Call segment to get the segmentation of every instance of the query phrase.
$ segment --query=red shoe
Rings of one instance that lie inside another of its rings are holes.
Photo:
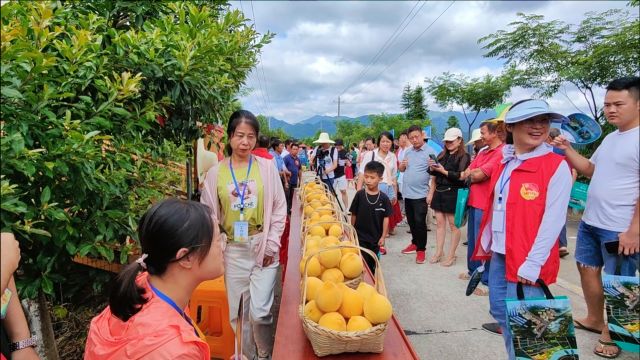
[[[379,251],[381,255],[386,255],[387,253],[387,252],[384,246],[380,246]]]
[[[403,250],[402,251],[403,254],[411,254],[416,252],[417,248],[418,247],[414,244],[411,244],[408,246]]]
[[[418,264],[424,264],[425,262],[426,252],[424,251],[417,251],[416,262]]]

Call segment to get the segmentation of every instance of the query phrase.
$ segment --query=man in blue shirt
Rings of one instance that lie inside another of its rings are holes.
[[[298,156],[299,150],[299,145],[296,143],[292,143],[290,147],[289,154],[284,157],[283,161],[286,168],[290,174],[288,182],[288,190],[286,193],[288,214],[292,213],[291,212],[293,194],[298,185],[299,180],[299,176],[301,168],[301,162]]]
[[[283,159],[281,155],[284,148],[284,144],[278,139],[274,139],[271,143],[271,148],[269,152],[274,158],[275,162],[275,166],[280,174],[285,191],[288,187],[288,183],[287,178],[290,175],[289,172],[284,165]]]
[[[437,156],[432,148],[426,144],[423,138],[422,129],[416,125],[412,125],[408,130],[408,138],[413,146],[405,151],[404,160],[399,164],[399,169],[403,174],[403,182],[401,191],[405,200],[405,210],[412,237],[411,244],[401,251],[404,254],[409,254],[416,253],[416,263],[421,264],[425,263],[425,255],[427,239],[427,229],[426,218],[428,210],[427,195],[429,191],[430,176],[428,172],[429,164],[428,166],[429,155]]]

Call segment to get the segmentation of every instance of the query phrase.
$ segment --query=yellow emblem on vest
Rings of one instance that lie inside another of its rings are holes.
[[[537,198],[540,194],[538,185],[534,183],[523,183],[520,190],[520,194],[524,200],[533,200]]]

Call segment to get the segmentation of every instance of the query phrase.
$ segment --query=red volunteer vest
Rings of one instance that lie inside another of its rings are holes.
[[[505,207],[506,222],[505,227],[505,250],[506,280],[513,282],[518,282],[518,269],[524,262],[535,241],[545,210],[547,193],[549,182],[563,160],[562,156],[552,153],[525,160],[519,167],[513,170],[510,181],[508,198]],[[490,252],[486,252],[482,249],[481,242],[482,235],[489,224],[493,211],[493,201],[495,194],[495,186],[506,164],[502,164],[491,174],[491,194],[489,198],[488,210],[484,212],[472,260],[489,260],[491,256]],[[547,260],[541,269],[539,277],[547,284],[555,283],[559,268],[558,242],[555,243]]]

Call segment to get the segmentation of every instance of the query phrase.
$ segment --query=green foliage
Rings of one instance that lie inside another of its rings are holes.
[[[281,128],[271,129],[269,125],[269,120],[266,116],[262,115],[258,115],[257,118],[260,125],[260,133],[269,137],[276,137],[283,141],[291,137]]]
[[[228,11],[225,3],[207,1],[163,3],[116,1],[11,2],[2,6],[1,69],[2,166],[1,171],[2,192],[0,220],[2,229],[14,232],[21,242],[23,276],[18,280],[21,291],[31,298],[40,290],[52,295],[57,284],[86,283],[87,272],[71,272],[73,255],[98,257],[113,262],[125,262],[132,245],[124,242],[128,235],[135,238],[137,220],[153,201],[175,194],[183,186],[180,171],[168,161],[184,162],[192,139],[198,136],[196,121],[207,123],[222,120],[236,104],[233,100],[256,61],[258,51],[272,35],[259,36],[238,11]],[[100,288],[101,282],[96,280],[95,289]]]
[[[480,112],[485,110],[490,109],[503,102],[509,94],[513,84],[509,75],[504,75],[495,77],[491,75],[486,75],[480,78],[470,78],[464,75],[446,72],[441,75],[424,81],[428,84],[427,90],[434,98],[437,104],[442,107],[451,107],[456,104],[461,107],[468,127],[466,132],[471,134],[471,129],[476,121]]]
[[[504,61],[516,85],[538,89],[537,95],[549,97],[560,91],[565,84],[572,84],[582,95],[589,108],[592,117],[601,121],[602,108],[601,101],[595,99],[593,91],[595,87],[603,87],[613,79],[638,73],[640,54],[637,50],[640,46],[640,20],[626,11],[614,9],[599,13],[586,13],[583,21],[577,25],[570,25],[557,20],[547,21],[540,15],[529,15],[518,13],[520,19],[509,24],[510,30],[500,30],[479,39],[487,50],[486,57],[495,57]]]
[[[402,108],[406,111],[405,115],[407,119],[412,120],[423,120],[427,118],[428,111],[424,96],[424,88],[418,85],[414,89],[408,84],[404,87],[401,99],[401,104]]]
[[[450,128],[460,128],[460,126],[458,118],[455,116],[452,115],[448,118],[447,123],[447,129]]]
[[[337,129],[335,137],[342,138],[346,145],[356,144],[368,137],[372,137],[376,140],[381,132],[394,130],[397,138],[400,132],[405,130],[415,124],[423,127],[431,125],[430,119],[416,120],[408,120],[402,115],[397,115],[381,114],[379,115],[369,115],[370,123],[368,126],[363,124],[358,121],[343,120],[336,123]]]

